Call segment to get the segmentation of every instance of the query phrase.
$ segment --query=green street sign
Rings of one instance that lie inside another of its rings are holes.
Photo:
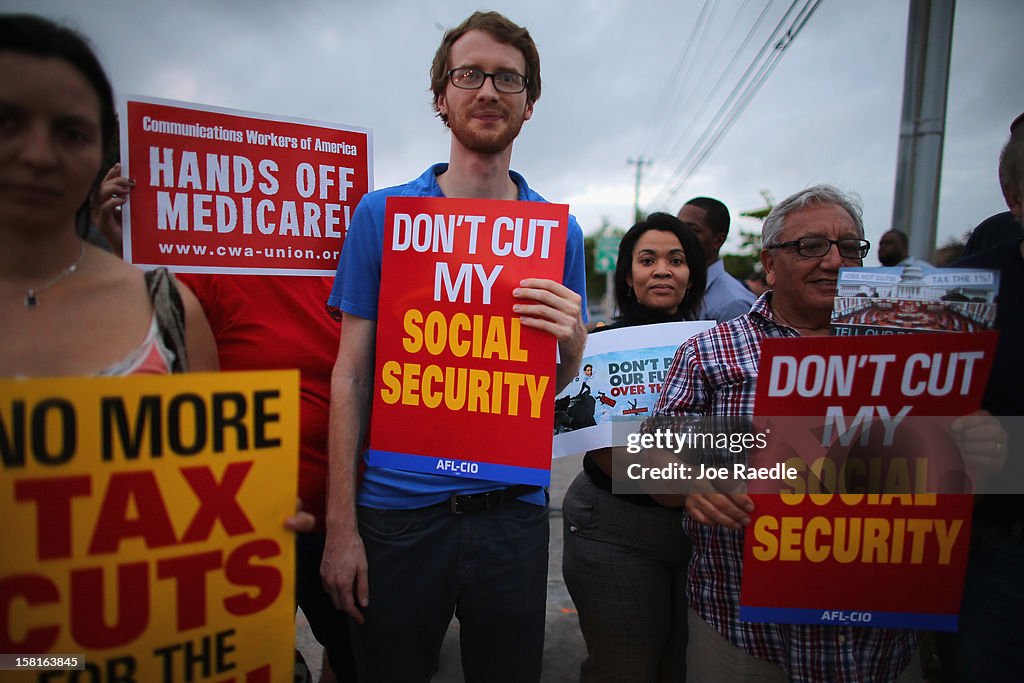
[[[596,239],[595,252],[595,272],[600,273],[611,273],[615,271],[619,244],[621,238],[614,236],[603,236]]]

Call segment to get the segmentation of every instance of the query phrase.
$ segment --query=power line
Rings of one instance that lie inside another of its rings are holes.
[[[716,95],[735,65],[766,17],[775,0],[768,0],[752,26],[734,53],[728,64],[722,71],[706,97],[701,97],[701,105],[685,124],[680,127],[680,134],[664,154],[665,158],[672,158],[680,145],[687,136],[687,134],[701,117],[707,108],[715,99]],[[733,23],[739,16],[738,12]]]
[[[726,99],[702,133],[657,195],[659,202],[666,204],[676,196],[686,182],[699,168],[743,112],[817,8],[823,0],[806,0],[787,30],[779,37],[780,31],[800,1],[794,0]],[[667,189],[669,194],[661,199]]]
[[[690,148],[671,176],[655,196],[660,200],[669,187],[682,173],[713,133],[718,122],[723,119],[732,108],[736,99],[740,97],[749,85],[749,79],[754,71],[773,45],[777,43],[783,27],[801,0],[793,0],[736,83],[731,91],[697,139]],[[672,198],[673,194],[662,200],[666,202]]]
[[[668,111],[665,106],[666,100],[670,97],[676,86],[680,74],[692,55],[695,51],[696,37],[704,24],[705,19],[713,3],[718,0],[706,0],[694,24],[670,76],[666,81],[658,100],[652,110],[645,127],[649,131],[655,131],[655,120],[660,114],[662,119],[661,128],[668,124]],[[654,135],[645,142],[651,143],[661,135]],[[647,149],[650,144],[644,144],[639,149]]]
[[[693,81],[693,77],[697,72],[698,59],[703,50],[705,42],[709,32],[717,5],[717,0],[709,8],[706,20],[694,45],[690,61],[685,68],[682,79],[666,103],[661,109],[665,112],[663,125],[654,141],[655,142],[667,134],[669,125],[674,121],[673,113],[677,111],[680,106],[679,98],[685,94]]]
[[[693,162],[673,189],[666,202],[671,201],[703,163],[747,107],[759,90],[761,86],[775,68],[785,52],[816,9],[821,4],[822,0],[815,0],[812,8],[802,17],[798,17],[794,23],[795,27],[790,29],[771,55],[769,63],[762,67],[751,86],[743,95],[733,112]],[[802,11],[807,10],[807,5]]]
[[[772,54],[772,60],[762,68],[752,86],[738,103],[736,108],[695,160],[691,163],[686,172],[673,189],[666,202],[671,201],[703,163],[746,108],[780,60],[789,43],[787,43]],[[816,0],[815,7],[819,4],[823,0]]]

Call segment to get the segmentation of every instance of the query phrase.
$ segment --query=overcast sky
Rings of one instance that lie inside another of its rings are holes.
[[[427,70],[442,33],[476,9],[496,9],[529,28],[540,49],[543,95],[516,143],[512,166],[549,200],[568,203],[587,233],[596,230],[605,218],[622,228],[631,224],[635,170],[626,160],[647,157],[641,194],[642,209],[674,211],[691,196],[710,195],[725,201],[741,227],[759,227],[737,213],[763,206],[762,189],[778,200],[817,181],[834,183],[863,197],[868,238],[874,243],[891,222],[909,2],[898,0],[824,0],[731,130],[672,198],[667,190],[678,182],[675,171],[788,7],[791,0],[689,0],[601,1],[503,0],[484,5],[458,0],[378,0],[372,3],[337,0],[205,0],[169,2],[142,0],[4,0],[4,8],[41,13],[75,26],[93,40],[118,92],[184,100],[236,109],[349,124],[374,130],[374,186],[380,188],[410,180],[433,162],[447,159],[449,135],[431,111]],[[1017,0],[960,0],[955,18],[937,242],[966,231],[985,217],[1005,209],[996,178],[997,158],[1012,119],[1024,110],[1024,3]],[[721,75],[764,8],[766,16],[730,72]],[[711,21],[689,41],[702,10]],[[672,78],[688,44],[694,46],[677,78]]]

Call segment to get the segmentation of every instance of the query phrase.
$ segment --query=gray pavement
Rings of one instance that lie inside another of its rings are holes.
[[[586,652],[575,609],[563,582],[561,569],[563,532],[561,510],[565,492],[581,468],[581,457],[555,459],[552,469],[551,498],[549,519],[551,527],[549,557],[548,592],[544,657],[542,683],[566,683],[578,680],[580,664]],[[459,623],[453,618],[442,646],[438,671],[432,680],[436,683],[460,683],[463,679],[459,650]],[[314,680],[318,680],[321,652],[300,612],[297,619],[297,647],[301,650],[314,673]]]

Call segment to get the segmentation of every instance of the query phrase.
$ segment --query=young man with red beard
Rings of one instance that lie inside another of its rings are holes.
[[[530,34],[498,13],[477,13],[446,33],[432,63],[434,110],[451,131],[450,163],[436,164],[410,183],[365,195],[353,216],[329,304],[342,309],[344,329],[333,374],[327,542],[320,574],[334,603],[357,621],[352,637],[362,680],[428,681],[453,612],[460,619],[463,668],[467,681],[535,681],[540,679],[546,596],[548,527],[544,489],[368,466],[357,486],[357,469],[374,389],[373,369],[386,198],[390,196],[451,197],[543,201],[510,166],[513,143],[540,95],[539,55]],[[526,279],[515,293],[522,324],[554,334],[560,354],[555,387],[560,390],[576,376],[584,344],[585,276],[581,229],[570,219],[562,283],[544,279]],[[475,511],[455,515],[464,503]]]

